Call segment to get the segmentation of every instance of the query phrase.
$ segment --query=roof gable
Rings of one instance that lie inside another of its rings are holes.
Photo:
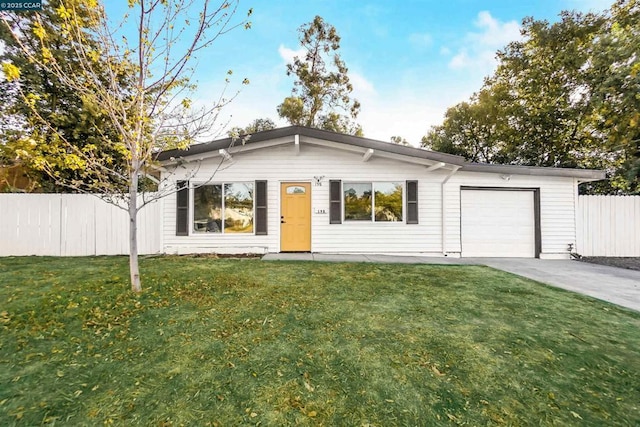
[[[302,126],[290,126],[251,134],[244,145],[249,145],[271,140],[275,140],[290,137],[292,142],[295,135],[342,144],[396,154],[462,166],[465,162],[463,157],[449,154],[443,153],[381,141]],[[206,143],[193,145],[184,150],[167,150],[158,154],[157,160],[164,161],[174,158],[186,158],[212,152],[216,152],[221,149],[227,149],[235,144],[232,138],[225,138]]]
[[[452,170],[486,173],[503,173],[529,175],[574,177],[585,180],[596,180],[605,179],[604,171],[581,169],[534,167],[513,165],[499,165],[467,162],[463,157],[429,150],[366,138],[301,126],[290,126],[255,133],[250,135],[243,144],[243,149],[250,148],[259,149],[268,146],[296,143],[306,143],[324,145],[334,148],[360,152],[365,158],[374,154],[398,159],[411,163],[420,163]],[[184,150],[169,150],[158,153],[156,160],[170,163],[178,159],[190,160],[194,158],[199,160],[205,157],[221,155],[221,150],[231,152],[240,142],[231,138],[225,138],[201,144],[195,144]]]

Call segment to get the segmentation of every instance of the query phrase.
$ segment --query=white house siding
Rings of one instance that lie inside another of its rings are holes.
[[[540,194],[541,258],[568,258],[568,243],[576,243],[575,212],[574,199],[575,187],[573,178],[543,176],[511,175],[507,181],[500,174],[469,172],[457,172],[445,186],[446,226],[446,244],[445,251],[452,255],[459,255],[461,248],[460,223],[460,186],[492,187],[539,188]]]
[[[175,194],[164,199],[164,213],[163,234],[164,250],[169,253],[214,252],[280,252],[280,182],[289,181],[312,182],[312,252],[392,253],[417,253],[441,255],[441,183],[447,173],[438,171],[426,172],[426,167],[374,156],[364,163],[362,154],[312,145],[302,144],[297,155],[292,144],[233,154],[233,164],[226,163],[214,174],[215,169],[220,161],[220,157],[206,159],[198,166],[196,162],[188,163],[186,169],[180,169],[175,175],[176,180],[188,178],[193,168],[199,168],[190,182],[229,182],[268,180],[268,235],[238,234],[193,234],[189,236],[175,236],[176,208]],[[368,182],[418,180],[419,214],[419,224],[368,222],[344,222],[340,224],[329,224],[329,183],[331,179]],[[315,185],[314,177],[323,177],[320,186]],[[190,193],[190,216],[193,199]]]
[[[280,183],[286,181],[312,182],[312,252],[417,254],[461,256],[460,186],[540,188],[541,258],[568,258],[568,243],[576,243],[575,210],[575,183],[574,178],[512,174],[508,177],[497,173],[457,172],[444,184],[444,201],[441,192],[443,182],[450,172],[444,168],[427,173],[427,167],[374,155],[367,162],[363,161],[363,149],[359,152],[345,151],[335,146],[325,147],[303,143],[298,154],[291,143],[234,153],[232,163],[224,162],[219,170],[215,171],[221,159],[217,156],[206,158],[200,162],[190,162],[180,167],[172,179],[179,180],[188,179],[193,183],[209,181],[213,183],[264,180],[268,181],[268,235],[240,234],[193,234],[189,236],[175,236],[176,210],[175,194],[165,199],[162,238],[164,251],[170,253],[225,252],[280,252]],[[333,180],[370,182],[418,180],[419,224],[360,222],[329,223],[329,182]],[[320,185],[316,185],[313,177],[322,177]],[[190,193],[190,205],[194,201]],[[443,234],[446,245],[442,245]]]

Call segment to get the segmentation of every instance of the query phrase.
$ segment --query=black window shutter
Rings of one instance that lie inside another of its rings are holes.
[[[188,217],[189,195],[189,181],[177,181],[176,206],[176,236],[186,236],[189,234],[188,229]]]
[[[330,224],[341,224],[342,220],[342,199],[341,180],[330,180]]]
[[[406,183],[406,209],[407,207],[406,222],[408,224],[418,224],[418,181],[412,180],[408,180]]]
[[[268,235],[267,228],[267,181],[262,180],[260,181],[255,181],[255,204],[256,208],[255,217],[255,235]]]

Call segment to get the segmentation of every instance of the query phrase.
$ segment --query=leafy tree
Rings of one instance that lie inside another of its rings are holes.
[[[233,137],[238,137],[244,135],[249,135],[257,132],[275,129],[276,125],[271,119],[267,118],[258,118],[245,127],[234,127],[228,131],[228,136]]]
[[[584,15],[573,12],[562,12],[560,21],[551,25],[546,21],[537,21],[527,17],[523,22],[523,33],[526,41],[510,43],[498,56],[500,64],[493,78],[489,80],[489,88],[501,83],[507,87],[511,96],[505,110],[512,134],[507,140],[505,149],[508,160],[515,163],[529,165],[565,167],[590,167],[597,166],[592,155],[601,145],[589,121],[591,106],[588,87],[589,63],[593,55],[593,41],[605,22],[602,16],[593,14]]]
[[[278,107],[278,114],[292,125],[300,125],[362,136],[362,128],[354,122],[360,110],[360,103],[350,97],[353,88],[349,80],[347,67],[338,53],[340,46],[340,37],[334,27],[324,21],[322,17],[316,16],[313,21],[304,25],[299,28],[299,40],[306,53],[304,58],[295,57],[293,63],[287,65],[287,75],[296,77],[291,96],[287,97]]]
[[[68,54],[73,48],[68,37],[64,35],[65,20],[55,11],[63,4],[59,1],[45,2],[37,20],[29,13],[5,13],[3,17],[7,25],[0,25],[0,39],[5,47],[0,55],[5,78],[0,81],[0,164],[7,170],[19,170],[29,178],[31,190],[38,188],[45,191],[73,191],[72,187],[57,185],[61,182],[71,182],[85,190],[95,189],[91,184],[102,181],[94,176],[89,178],[83,173],[78,173],[78,162],[67,154],[66,143],[81,151],[90,149],[96,157],[96,161],[124,171],[124,154],[113,149],[113,143],[118,137],[103,108],[81,97],[75,90],[61,83],[59,78],[44,64],[48,61],[54,61],[70,73],[81,73],[81,66],[76,57]],[[66,2],[74,9],[80,25],[87,29],[90,13],[84,2]],[[87,49],[99,50],[99,43],[95,36],[87,31],[85,39]],[[94,65],[95,74],[105,81],[108,70],[99,62]],[[125,91],[132,82],[123,74],[115,81]],[[46,34],[48,50],[44,51],[39,46],[38,34]],[[13,35],[18,33],[32,36],[16,39]],[[111,180],[109,184],[122,184]]]
[[[640,12],[640,0],[619,0],[612,6],[611,16],[603,30],[594,41],[594,50],[597,54],[593,56],[590,76],[594,109],[592,116],[595,128],[603,135],[610,154],[619,159],[619,167],[612,179],[614,186],[626,192],[640,193],[640,95]]]
[[[402,145],[409,145],[409,142],[404,138],[400,136],[392,136],[390,139],[392,143],[394,143]]]
[[[504,85],[494,85],[491,89],[485,88],[478,93],[474,94],[469,102],[463,102],[452,107],[447,110],[443,124],[432,128],[422,139],[422,146],[432,150],[463,156],[473,162],[501,163],[507,161],[504,152],[505,141],[511,138],[513,130],[508,125],[504,112],[505,106],[510,102],[510,93]]]
[[[423,147],[461,155],[473,161],[542,166],[598,168],[607,170],[612,179],[605,183],[590,184],[590,190],[598,192],[638,191],[637,165],[639,100],[635,95],[640,87],[638,76],[639,38],[638,0],[620,0],[609,14],[581,14],[574,12],[561,12],[561,21],[554,23],[526,18],[523,22],[523,41],[514,42],[498,53],[499,65],[495,73],[485,80],[484,87],[469,100],[448,109],[442,125],[433,127],[423,139]]]
[[[1,161],[4,165],[0,166],[0,193],[7,192],[7,193],[22,192],[33,192],[39,187],[39,183],[34,180],[30,175],[28,170],[24,168],[24,166],[20,164],[9,165],[9,161]]]
[[[401,221],[403,208],[402,187],[400,184],[395,184],[393,191],[383,191],[375,190],[375,202],[374,219],[377,221]]]
[[[137,231],[137,215],[144,204],[177,190],[161,183],[159,193],[138,195],[140,178],[152,172],[155,153],[161,149],[186,146],[200,135],[209,133],[217,112],[229,100],[222,98],[210,108],[194,109],[188,95],[195,88],[189,82],[195,57],[219,37],[238,26],[251,27],[247,21],[234,22],[233,17],[238,5],[237,1],[223,0],[204,0],[198,3],[199,9],[193,10],[194,1],[186,0],[161,1],[129,0],[129,17],[134,16],[135,37],[119,37],[122,28],[126,28],[127,20],[121,26],[111,27],[103,6],[98,0],[61,1],[55,11],[60,21],[58,33],[52,35],[45,25],[46,16],[35,13],[30,17],[34,23],[29,34],[16,27],[10,13],[3,13],[0,17],[29,62],[55,76],[58,87],[76,94],[88,111],[103,115],[105,122],[115,130],[115,138],[109,138],[99,129],[93,129],[93,134],[99,136],[98,142],[80,147],[73,144],[64,133],[54,132],[55,141],[62,149],[56,154],[80,176],[70,179],[52,172],[51,157],[44,155],[36,159],[57,183],[82,192],[89,182],[89,188],[102,190],[104,199],[129,212],[130,271],[132,291],[141,292],[141,285],[138,262]],[[14,86],[42,127],[55,131],[53,119],[40,115],[34,104],[38,96],[20,83],[29,77],[27,66],[24,76],[20,64],[4,63],[3,67],[7,80],[20,82]],[[52,54],[58,34],[65,39],[69,61],[60,61]],[[101,160],[106,146],[110,152],[120,153],[125,160],[124,168]],[[34,46],[27,45],[31,39],[37,41]],[[123,78],[132,84],[122,85]],[[121,193],[121,183],[127,188]],[[70,68],[70,62],[78,65]]]

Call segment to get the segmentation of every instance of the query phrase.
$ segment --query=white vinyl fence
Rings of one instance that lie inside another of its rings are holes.
[[[577,245],[576,249],[579,254],[585,256],[602,256],[623,257],[640,256],[640,196],[579,196],[576,209]]]
[[[83,194],[0,194],[0,256],[44,255],[53,256],[115,255],[129,254],[129,224],[127,212],[112,205],[95,196]],[[161,212],[161,202],[156,201],[143,208],[138,214],[138,245],[140,254],[152,254],[161,252],[160,232]]]

